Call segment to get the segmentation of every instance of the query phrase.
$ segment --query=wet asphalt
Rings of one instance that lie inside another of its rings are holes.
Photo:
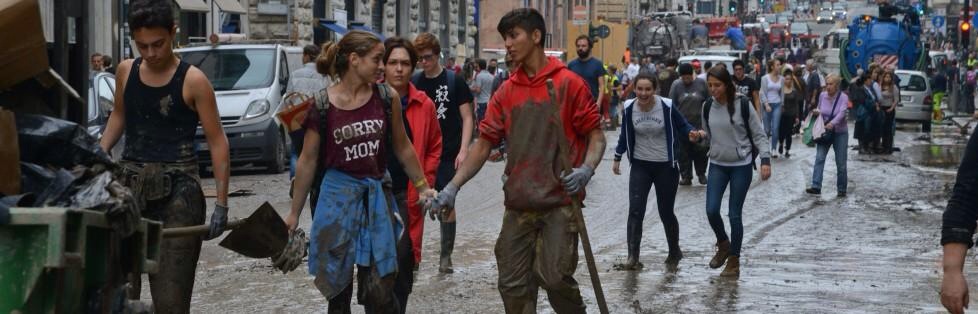
[[[901,123],[896,142],[902,151],[889,156],[862,156],[851,150],[848,155],[849,197],[835,198],[835,165],[830,151],[823,182],[823,195],[815,196],[803,193],[811,179],[816,149],[802,145],[800,136],[795,137],[791,159],[774,159],[772,179],[761,182],[756,172],[743,210],[744,238],[739,279],[719,278],[720,270],[707,267],[716,241],[705,215],[705,186],[696,184],[679,189],[675,208],[680,224],[680,244],[685,255],[677,269],[667,269],[663,263],[667,254],[665,235],[655,207],[654,191],[647,207],[640,260],[646,267],[637,271],[614,271],[613,264],[623,262],[626,254],[625,231],[628,204],[627,185],[628,161],[622,163],[622,176],[612,175],[611,160],[617,131],[606,132],[610,147],[589,186],[584,212],[603,287],[612,313],[760,312],[838,313],[843,312],[893,313],[942,311],[938,294],[941,273],[940,218],[953,183],[956,153],[965,138],[951,126],[936,126],[933,141],[920,140],[916,125]],[[408,313],[503,313],[496,285],[497,274],[493,248],[502,220],[502,163],[487,163],[480,173],[460,191],[458,201],[458,233],[454,255],[455,274],[438,274],[439,231],[437,222],[426,221],[422,262],[409,304]],[[304,263],[297,271],[284,275],[271,267],[271,261],[251,259],[219,247],[218,240],[204,242],[192,302],[194,313],[246,312],[299,313],[325,312],[326,302],[316,289]],[[245,217],[266,200],[284,217],[288,212],[288,174],[264,175],[257,171],[235,170],[231,182],[232,190],[249,189],[257,194],[230,198],[231,217]],[[597,304],[582,252],[576,276],[590,313],[597,313]],[[552,313],[543,290],[539,292],[538,313]],[[978,278],[978,264],[974,258],[967,259],[968,278]],[[299,224],[307,231],[311,220],[306,209]],[[205,189],[213,186],[213,180],[204,179]],[[148,287],[144,287],[143,300],[149,300]],[[726,197],[721,211],[726,222]]]

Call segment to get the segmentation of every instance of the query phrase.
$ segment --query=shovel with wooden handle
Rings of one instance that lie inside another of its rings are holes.
[[[604,314],[608,314],[609,312],[599,277],[590,242],[582,210],[580,206],[578,195],[571,195],[572,200],[571,206],[579,224],[579,234],[584,251],[588,269],[599,308],[600,313]],[[560,162],[561,173],[571,170],[572,166],[569,160],[569,154],[566,143],[559,139],[559,154],[558,158]],[[560,117],[560,107],[558,106],[553,79],[547,79],[546,84],[551,103],[555,111],[556,121],[562,121]]]
[[[229,234],[218,244],[230,250],[251,258],[268,258],[282,252],[288,242],[289,234],[286,224],[269,203],[265,202],[248,217],[243,219],[236,219],[228,222],[226,229],[230,230]],[[209,231],[209,225],[199,225],[195,226],[168,228],[163,229],[163,237],[168,238],[206,235]]]

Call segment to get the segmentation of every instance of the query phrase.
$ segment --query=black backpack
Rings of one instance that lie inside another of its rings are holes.
[[[753,135],[750,125],[750,112],[747,110],[754,110],[746,96],[741,95],[737,95],[736,100],[740,105],[741,118],[744,122],[744,126],[746,130],[748,139],[751,145],[751,164],[755,170],[756,168],[756,159],[759,154],[759,150],[752,137]],[[713,102],[712,98],[710,98],[704,102],[702,117],[706,127],[711,134],[713,133],[709,128],[709,113]],[[730,121],[731,125],[735,124],[730,116]]]
[[[315,106],[320,115],[319,132],[321,138],[320,143],[320,150],[325,149],[327,134],[327,110],[330,106],[329,101],[329,97],[327,92],[328,88],[323,88],[314,95]],[[392,138],[392,101],[387,84],[376,84],[383,104],[386,121],[385,132],[385,148],[389,153],[393,147]],[[317,166],[316,175],[313,184],[316,186],[320,185],[325,174],[325,169],[321,163],[317,161]]]

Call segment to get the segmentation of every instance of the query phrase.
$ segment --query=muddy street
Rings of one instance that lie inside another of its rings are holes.
[[[667,269],[663,263],[667,254],[665,235],[651,196],[646,214],[640,260],[646,267],[637,271],[618,271],[612,267],[626,258],[625,230],[628,202],[628,161],[622,163],[622,176],[612,175],[611,160],[618,132],[607,132],[609,148],[589,187],[584,214],[611,313],[712,312],[941,312],[938,293],[940,282],[940,221],[965,138],[952,127],[936,127],[933,141],[921,140],[914,125],[902,125],[896,136],[901,151],[889,156],[861,156],[850,149],[848,166],[849,188],[848,198],[835,198],[835,165],[831,155],[826,164],[823,195],[813,196],[803,192],[811,180],[815,149],[803,146],[797,136],[791,158],[774,159],[772,179],[762,182],[755,173],[743,212],[744,236],[740,279],[720,278],[720,270],[707,267],[716,241],[705,215],[705,185],[680,186],[675,208],[680,224],[680,243],[685,257],[676,269]],[[437,223],[426,221],[423,258],[409,303],[409,313],[501,313],[503,305],[496,288],[497,273],[493,248],[503,217],[501,180],[504,163],[487,163],[479,175],[462,188],[457,201],[458,219],[454,274],[438,274],[437,267],[439,232]],[[305,265],[285,276],[272,267],[269,260],[249,259],[217,246],[217,240],[204,243],[192,302],[195,313],[258,312],[304,313],[325,312],[325,301],[313,284]],[[255,194],[230,198],[231,217],[245,217],[266,200],[284,217],[288,211],[288,174],[266,175],[236,170],[231,182],[232,191],[243,189]],[[597,313],[597,306],[582,253],[576,275],[590,312]],[[540,313],[553,313],[541,289],[538,304]],[[299,225],[308,231],[311,219],[306,208]],[[976,279],[975,259],[969,259],[968,276]],[[143,299],[150,299],[144,282]],[[205,187],[214,185],[212,180],[205,180]],[[721,212],[726,216],[726,198]]]

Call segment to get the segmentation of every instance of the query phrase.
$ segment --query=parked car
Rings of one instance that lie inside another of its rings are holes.
[[[177,49],[183,60],[197,67],[207,76],[214,88],[220,118],[229,142],[231,167],[241,166],[249,164],[264,167],[271,173],[285,172],[288,162],[289,138],[282,124],[274,115],[278,110],[292,71],[296,62],[289,62],[287,47],[276,44],[219,44]],[[198,158],[203,170],[211,165],[210,155],[202,128],[197,128],[197,144]]]
[[[805,38],[811,35],[811,30],[808,24],[804,22],[796,22],[790,24],[789,28],[789,32],[792,38]]]
[[[832,23],[834,22],[834,17],[831,11],[825,10],[819,12],[816,18],[816,22],[819,24],[823,24]]]
[[[925,73],[920,71],[900,70],[896,70],[895,73],[899,79],[900,99],[899,104],[896,110],[896,119],[906,121],[920,121],[926,123],[930,123],[932,116],[932,103],[930,83]]]
[[[108,121],[109,116],[114,107],[114,100],[116,84],[114,74],[106,72],[98,72],[91,76],[88,88],[87,109],[87,129],[88,133],[97,139],[101,139]],[[111,155],[115,160],[119,160],[124,149],[124,135],[112,150]]]
[[[836,3],[832,5],[832,12],[833,16],[837,19],[844,20],[846,19],[848,13],[847,12],[846,6],[841,2],[836,2]]]

